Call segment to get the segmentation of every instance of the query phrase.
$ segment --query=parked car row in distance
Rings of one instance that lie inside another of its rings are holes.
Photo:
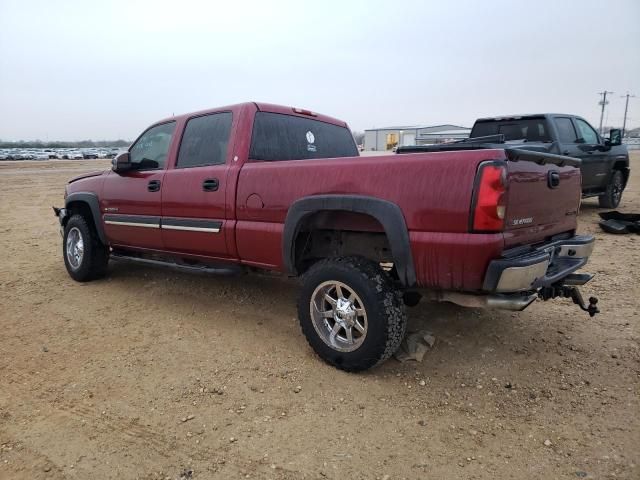
[[[109,147],[105,148],[88,148],[84,149],[70,148],[12,148],[0,149],[0,160],[35,160],[66,159],[72,160],[79,159],[88,159],[113,158],[118,154],[121,149],[117,147]]]

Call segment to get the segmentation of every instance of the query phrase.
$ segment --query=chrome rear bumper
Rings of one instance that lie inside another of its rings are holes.
[[[497,259],[490,262],[484,281],[483,290],[487,292],[508,293],[531,291],[556,284],[586,264],[593,250],[594,244],[594,237],[583,235],[561,240],[553,241],[534,248],[520,248],[506,252],[503,258]]]

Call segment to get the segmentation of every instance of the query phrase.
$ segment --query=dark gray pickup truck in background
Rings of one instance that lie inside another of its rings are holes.
[[[621,131],[617,129],[611,130],[608,138],[602,138],[592,126],[584,119],[576,115],[548,113],[476,119],[469,138],[458,142],[434,145],[398,147],[397,153],[402,153],[497,148],[508,148],[530,150],[577,158],[581,160],[582,184],[583,197],[598,196],[600,206],[606,208],[616,208],[619,204],[629,176],[629,156],[626,146],[621,144]]]

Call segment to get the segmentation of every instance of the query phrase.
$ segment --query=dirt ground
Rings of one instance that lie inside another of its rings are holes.
[[[597,247],[587,270],[598,274],[585,291],[599,296],[602,313],[592,320],[566,300],[538,302],[520,314],[423,303],[410,311],[410,329],[428,328],[436,337],[436,345],[422,363],[398,363],[395,359],[365,374],[346,374],[321,363],[308,346],[299,329],[295,313],[296,281],[264,276],[227,277],[197,276],[155,268],[111,263],[108,278],[87,284],[74,283],[64,270],[57,222],[49,206],[62,204],[66,179],[109,163],[99,161],[0,162],[0,479],[206,479],[257,478],[261,479],[574,478],[640,478],[640,351],[639,346],[640,236],[608,236],[598,228],[596,199],[583,202],[579,230],[597,235]],[[640,154],[632,162],[633,173],[621,210],[640,213]]]

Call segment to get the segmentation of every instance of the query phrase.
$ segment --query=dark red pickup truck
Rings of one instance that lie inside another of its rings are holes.
[[[65,191],[65,208],[55,209],[62,227],[64,261],[70,276],[81,282],[104,276],[109,259],[161,264],[198,271],[228,273],[266,269],[304,278],[298,308],[302,329],[312,347],[326,362],[349,371],[364,370],[388,358],[398,348],[406,329],[405,304],[415,303],[419,296],[471,306],[522,310],[537,298],[570,297],[593,316],[597,311],[593,297],[586,306],[576,287],[589,281],[592,275],[573,273],[586,263],[593,247],[593,237],[576,235],[581,190],[579,160],[537,152],[503,149],[361,157],[346,123],[307,110],[257,103],[246,103],[169,118],[150,126],[126,152],[114,158],[113,169],[71,179]]]

